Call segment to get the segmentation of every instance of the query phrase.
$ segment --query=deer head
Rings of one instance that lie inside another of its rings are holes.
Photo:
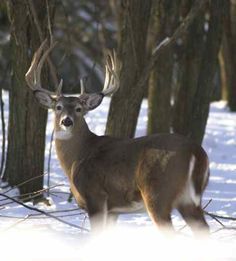
[[[100,105],[104,97],[113,93],[116,92],[119,87],[119,80],[118,73],[119,75],[120,66],[115,52],[108,52],[105,67],[105,77],[104,86],[102,91],[98,93],[86,93],[84,83],[81,79],[81,93],[77,95],[68,96],[62,93],[63,80],[62,79],[57,87],[55,93],[42,88],[41,79],[41,74],[42,68],[47,57],[51,51],[55,47],[55,43],[50,47],[43,53],[47,43],[46,39],[35,53],[30,67],[25,77],[26,81],[28,85],[33,91],[34,95],[38,101],[44,108],[49,109],[53,109],[55,113],[55,126],[58,131],[60,130],[65,131],[71,132],[75,126],[79,123],[79,119],[85,115],[89,111],[94,109]]]

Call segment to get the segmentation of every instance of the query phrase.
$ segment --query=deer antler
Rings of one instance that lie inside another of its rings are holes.
[[[105,78],[104,85],[102,93],[105,96],[109,95],[115,92],[119,89],[119,77],[120,67],[121,67],[115,51],[113,49],[113,52],[109,51],[108,50],[108,55],[106,60],[105,71]]]
[[[51,96],[57,96],[61,95],[61,91],[63,82],[61,78],[61,80],[57,88],[57,92],[52,92],[42,88],[41,83],[41,71],[45,61],[52,49],[55,47],[56,43],[54,43],[45,51],[43,55],[42,56],[43,50],[44,50],[47,43],[47,39],[46,38],[35,53],[32,60],[31,65],[29,69],[25,75],[25,79],[29,87],[34,91],[42,91],[50,95]]]

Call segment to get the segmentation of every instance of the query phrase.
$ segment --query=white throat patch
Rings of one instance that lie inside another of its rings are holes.
[[[62,140],[70,140],[68,139],[72,138],[72,133],[70,129],[66,129],[66,130],[55,131],[55,139]]]

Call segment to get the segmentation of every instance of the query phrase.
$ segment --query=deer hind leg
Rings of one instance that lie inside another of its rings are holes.
[[[162,230],[169,232],[175,232],[171,220],[171,212],[173,208],[173,204],[176,198],[179,193],[180,188],[184,186],[185,175],[179,175],[177,179],[172,177],[176,177],[176,166],[178,166],[180,173],[186,172],[187,166],[186,162],[185,155],[178,156],[175,152],[171,152],[163,150],[154,149],[150,149],[145,152],[143,161],[140,163],[140,167],[138,173],[138,185],[144,202],[147,210],[151,218],[156,225]]]
[[[209,227],[205,219],[203,211],[201,207],[201,196],[206,185],[209,174],[208,164],[207,161],[203,165],[201,160],[199,160],[199,154],[198,157],[192,156],[190,160],[188,175],[189,177],[187,181],[184,189],[181,194],[178,198],[176,202],[177,202],[177,208],[180,213],[186,222],[191,228],[195,235],[198,235],[202,233],[207,234],[209,231]]]
[[[163,232],[167,233],[174,232],[174,230],[171,219],[172,203],[172,202],[175,197],[176,196],[172,194],[166,195],[165,188],[161,189],[156,187],[154,181],[151,186],[147,189],[141,192],[144,203],[148,213],[150,217],[157,227]]]
[[[201,207],[199,206],[197,206],[193,203],[188,203],[190,204],[185,204],[179,205],[178,210],[186,222],[190,227],[193,232],[196,236],[203,234],[207,235],[209,231],[209,227],[205,219],[203,211]]]

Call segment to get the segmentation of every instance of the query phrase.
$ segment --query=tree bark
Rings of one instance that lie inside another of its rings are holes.
[[[29,8],[27,0],[12,0],[8,2],[8,8],[11,25],[11,47],[12,53],[11,57],[12,65],[12,83],[10,93],[10,109],[9,116],[8,143],[6,167],[4,175],[4,180],[8,181],[11,186],[15,186],[32,178],[37,178],[20,186],[19,185],[20,194],[31,193],[42,189],[43,185],[44,162],[45,132],[47,114],[46,110],[40,108],[26,84],[25,79],[25,74],[29,67],[34,51],[39,47],[40,43],[39,35]],[[47,15],[46,2],[41,0],[35,0],[33,2],[44,37],[46,37],[47,27]],[[44,84],[45,82],[45,72],[43,72]],[[50,9],[52,6],[52,1],[50,1]]]
[[[150,76],[149,86],[148,101],[148,134],[166,132],[166,133],[170,132],[171,120],[171,104],[172,82],[173,78],[174,58],[174,48],[172,47],[166,51],[161,54]],[[155,46],[166,38],[171,36],[178,25],[178,14],[180,1],[174,1],[170,0],[166,1],[159,0],[154,3],[152,8],[153,14],[152,13],[151,36],[150,45]]]
[[[210,8],[210,14],[209,29],[208,33],[203,54],[204,59],[202,60],[201,69],[198,80],[198,86],[197,90],[193,104],[192,111],[192,122],[190,130],[191,138],[197,142],[197,143],[201,144],[204,136],[209,110],[210,103],[213,90],[213,79],[216,71],[217,65],[217,60],[222,38],[223,30],[223,21],[225,17],[225,6],[226,2],[219,0],[211,1]]]
[[[198,77],[202,60],[203,59],[204,41],[203,39],[205,34],[204,31],[204,9],[197,18],[196,17],[193,23],[190,27],[188,31],[180,40],[180,44],[176,46],[177,58],[177,81],[176,85],[177,93],[175,99],[173,114],[173,126],[174,132],[187,136],[189,133],[190,127],[192,123],[192,106],[197,88]],[[193,1],[189,0],[187,1],[182,1],[180,16],[186,16],[190,9]]]
[[[192,27],[188,36],[187,35],[190,46],[183,50],[187,52],[184,64],[180,63],[180,69],[181,67],[183,77],[180,81],[180,88],[175,106],[173,127],[175,132],[188,136],[199,144],[201,143],[204,135],[206,123],[209,111],[209,106],[213,90],[213,78],[216,70],[217,58],[221,42],[222,30],[222,25],[225,12],[225,2],[220,0],[210,1],[209,12],[210,19],[208,23],[208,28],[207,32],[204,32],[204,27],[205,23],[203,17],[199,17],[197,22],[198,24],[196,28]]]
[[[221,65],[222,65],[222,70],[224,70],[225,81],[227,93],[226,92],[227,97],[228,105],[231,111],[236,111],[236,56],[236,52],[235,48],[236,44],[236,2],[234,1],[226,0],[226,14],[224,26],[224,35],[223,40],[222,53],[223,57]]]
[[[122,63],[122,67],[120,75],[120,89],[114,95],[111,102],[106,129],[106,133],[118,137],[133,137],[134,135],[138,116],[141,104],[146,88],[147,83],[137,88],[136,84],[145,65],[146,55],[146,50],[147,34],[152,0],[142,1],[144,0],[124,0],[120,2],[119,11],[119,35],[118,50],[119,58]]]

